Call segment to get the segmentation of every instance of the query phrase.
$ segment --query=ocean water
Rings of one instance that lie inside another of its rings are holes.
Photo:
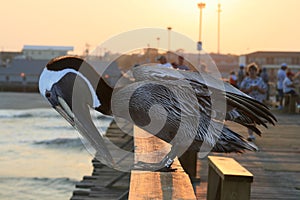
[[[81,180],[83,176],[91,174],[92,170],[91,160],[93,157],[85,148],[82,143],[77,132],[61,117],[51,108],[50,108],[45,100],[41,98],[39,94],[9,93],[0,93],[0,200],[37,199],[54,200],[61,200],[70,199],[76,183]],[[94,118],[98,120],[97,127],[105,131],[112,119],[95,114]]]

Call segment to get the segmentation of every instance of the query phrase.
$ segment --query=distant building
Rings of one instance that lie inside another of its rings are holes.
[[[0,52],[0,65],[3,67],[0,67],[0,91],[19,91],[21,87],[22,91],[25,86],[32,89],[26,91],[37,91],[37,85],[40,73],[51,59],[55,57],[67,55],[69,51],[73,51],[73,47],[69,46],[37,46],[25,45],[21,52]]]
[[[23,80],[24,74],[26,77],[26,81],[29,83],[35,83],[35,85],[38,81],[39,75],[42,71],[48,62],[50,60],[29,60],[15,59],[10,62],[6,68],[0,68],[0,82],[7,82],[5,81],[14,82],[22,82]]]
[[[282,63],[286,63],[290,69],[300,69],[300,52],[291,52],[271,51],[258,51],[256,52],[255,52],[243,55],[240,56],[240,64],[244,64],[246,65],[252,62],[254,62],[259,65],[260,68],[264,67],[268,69],[279,69]]]
[[[23,56],[28,59],[39,60],[49,60],[55,57],[66,55],[67,55],[69,51],[73,51],[73,47],[71,46],[44,46],[28,45],[24,45],[23,49],[22,50]]]
[[[228,77],[230,72],[233,71],[237,71],[239,67],[238,62],[239,58],[237,55],[229,54],[219,54],[211,53],[209,54],[217,66],[219,70],[223,77]]]
[[[262,70],[262,68],[266,68],[269,75],[269,78],[270,82],[276,82],[276,77],[277,71],[281,66],[282,63],[286,63],[288,65],[288,69],[295,72],[299,70],[300,70],[300,52],[295,52],[275,51],[258,51],[243,55],[241,55],[239,59],[240,63],[240,64],[244,64],[246,65],[252,62],[255,62]]]
[[[7,65],[15,58],[13,57],[19,56],[23,53],[20,52],[6,51],[1,51],[0,54],[0,67],[7,67]]]

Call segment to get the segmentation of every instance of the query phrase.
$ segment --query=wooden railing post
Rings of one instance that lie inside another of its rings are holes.
[[[179,162],[176,158],[172,166],[172,168],[178,169],[174,172],[160,172],[144,171],[132,170],[130,180],[129,199],[135,200],[150,199],[171,199],[196,200],[196,199],[192,185],[188,175],[184,171]],[[168,152],[170,149],[170,145],[152,135],[141,129],[137,127],[134,127],[135,160],[135,162],[142,161],[144,162],[155,163],[159,162]]]
[[[251,184],[253,181],[253,175],[232,158],[221,157],[213,156],[208,156],[209,164],[208,186],[207,193],[207,200],[240,200],[238,199],[246,200],[250,200]]]

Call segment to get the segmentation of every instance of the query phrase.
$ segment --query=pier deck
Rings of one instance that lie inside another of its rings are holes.
[[[278,119],[278,123],[275,127],[271,126],[263,131],[262,137],[256,137],[256,141],[254,143],[260,148],[260,152],[247,152],[244,154],[223,154],[211,153],[208,155],[213,155],[231,157],[236,160],[254,175],[254,179],[251,188],[251,199],[255,200],[272,199],[286,199],[293,200],[300,199],[300,114],[290,114],[274,113]],[[198,173],[200,174],[201,180],[200,184],[194,184],[194,188],[198,199],[206,199],[207,187],[208,165],[207,157],[198,160]],[[239,130],[246,138],[247,134],[247,130],[235,124],[231,123],[230,126],[235,130]]]
[[[296,200],[300,199],[300,114],[283,114],[279,112],[275,114],[278,119],[278,124],[274,127],[270,125],[269,129],[264,129],[262,137],[257,137],[255,143],[261,150],[258,152],[247,152],[244,154],[223,154],[211,153],[208,155],[213,155],[231,157],[237,161],[254,175],[254,179],[251,188],[251,199],[255,200],[272,199],[281,199]],[[94,172],[98,172],[89,177],[85,177],[81,186],[89,189],[74,190],[73,200],[78,199],[84,199],[88,200],[95,199],[128,199],[127,193],[129,186],[129,174],[125,175],[114,187],[107,188],[103,188],[103,177],[111,177],[117,174],[110,169],[105,167],[100,169],[95,168]],[[197,165],[197,176],[200,177],[200,182],[198,181],[193,184],[197,199],[201,200],[206,199],[207,189],[208,165],[207,157],[198,160]],[[229,123],[230,127],[247,137],[247,129],[239,126],[233,123]],[[119,131],[113,123],[110,129],[108,129],[107,134],[116,133]],[[91,183],[90,185],[84,183]]]

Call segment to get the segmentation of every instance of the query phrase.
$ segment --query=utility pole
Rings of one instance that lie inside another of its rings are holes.
[[[206,4],[201,2],[199,4],[198,2],[198,7],[200,10],[199,25],[199,42],[202,42],[202,9],[206,7],[205,6]]]
[[[199,24],[199,39],[197,45],[197,50],[199,51],[198,58],[198,64],[199,68],[201,64],[201,59],[202,43],[202,9],[206,7],[205,6],[206,4],[201,2],[199,3],[198,4],[198,8],[200,9]]]
[[[221,9],[221,5],[219,2],[218,7],[218,11],[217,9],[218,13],[218,39],[217,43],[218,43],[217,53],[220,54],[220,17]]]

